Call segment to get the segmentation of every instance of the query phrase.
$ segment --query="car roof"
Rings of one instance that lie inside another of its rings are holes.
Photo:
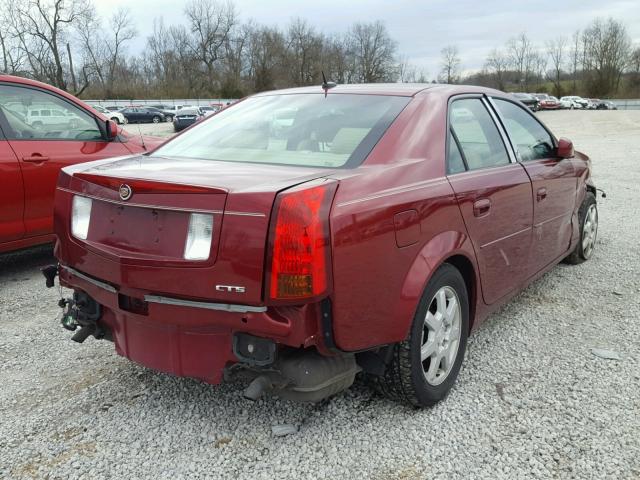
[[[466,93],[473,93],[502,94],[504,93],[494,89],[483,87],[464,85],[405,83],[380,83],[378,84],[350,84],[338,85],[328,90],[328,94],[362,94],[377,95],[400,96],[412,97],[423,92],[436,93],[446,95],[452,95]],[[263,92],[253,95],[258,97],[262,96],[296,94],[325,93],[320,85],[313,86],[301,87]]]
[[[87,105],[76,97],[62,90],[45,83],[30,79],[11,75],[6,75],[0,74],[0,82],[4,82],[18,84],[26,86],[32,86],[51,91],[70,100],[75,103],[80,103],[86,106]]]

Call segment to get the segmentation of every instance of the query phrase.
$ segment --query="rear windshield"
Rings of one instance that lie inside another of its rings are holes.
[[[357,166],[364,160],[392,122],[411,99],[406,97],[336,94],[329,93],[326,97],[322,94],[308,94],[276,95],[250,98],[222,111],[156,150],[152,156],[165,156],[236,162],[243,162],[338,168]]]

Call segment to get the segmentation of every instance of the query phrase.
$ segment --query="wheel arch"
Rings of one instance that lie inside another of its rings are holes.
[[[461,274],[467,287],[469,302],[469,325],[471,330],[475,323],[478,298],[481,298],[481,287],[475,255],[470,239],[466,233],[457,231],[446,231],[435,236],[423,246],[407,273],[401,292],[400,302],[398,306],[399,317],[404,339],[408,335],[421,298],[426,287],[433,275],[442,264],[448,263],[455,267]]]

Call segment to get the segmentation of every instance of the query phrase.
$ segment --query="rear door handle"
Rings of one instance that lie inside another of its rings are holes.
[[[41,162],[48,161],[49,157],[48,156],[44,156],[37,153],[35,153],[30,156],[23,156],[22,159],[25,162]]]
[[[537,194],[536,197],[538,202],[542,201],[543,200],[547,197],[547,189],[544,187],[542,187],[537,190]]]
[[[490,211],[491,203],[490,199],[481,199],[474,202],[473,206],[473,210],[474,216],[478,217],[482,217],[488,215]]]

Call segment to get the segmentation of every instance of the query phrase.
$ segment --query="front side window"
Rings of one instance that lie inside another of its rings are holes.
[[[513,103],[495,97],[494,101],[505,125],[508,134],[519,157],[523,161],[550,158],[554,157],[555,148],[553,138],[543,126],[531,115],[525,110]]]
[[[492,118],[480,98],[466,98],[453,101],[449,109],[449,118],[450,126],[457,138],[468,168],[472,170],[510,164],[508,153],[499,132]]]
[[[237,162],[245,162],[338,168],[360,165],[386,130],[410,99],[405,97],[371,95],[321,94],[302,94],[274,95],[250,98],[224,110],[156,150],[152,156],[166,156]]]
[[[0,85],[0,108],[6,120],[6,136],[11,140],[29,139],[34,140],[68,140],[95,141],[103,139],[95,118],[83,110],[61,98],[40,90],[29,88]]]

